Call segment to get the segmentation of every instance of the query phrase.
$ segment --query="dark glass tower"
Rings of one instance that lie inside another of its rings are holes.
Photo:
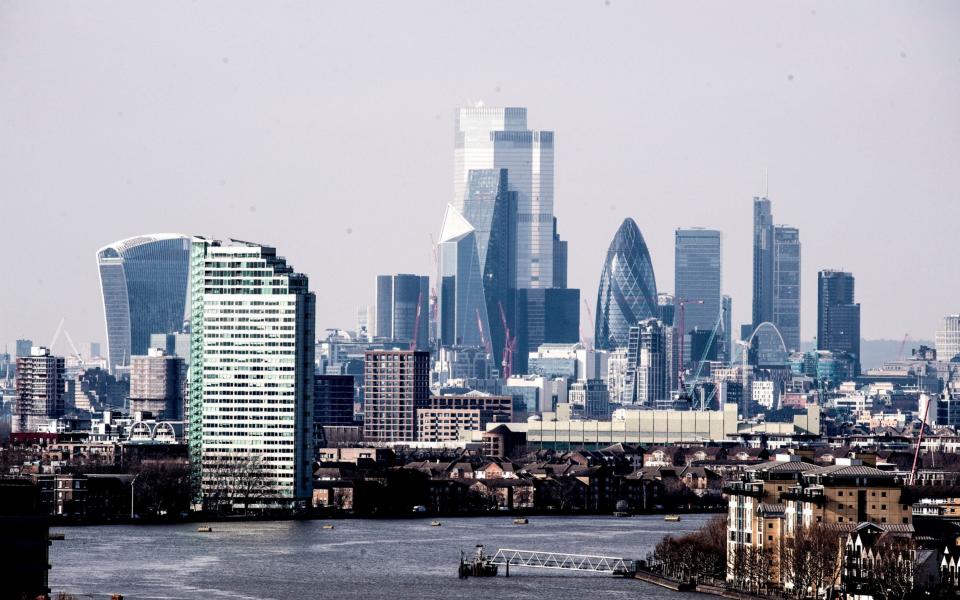
[[[753,202],[753,291],[752,302],[753,328],[758,327],[762,322],[773,322],[774,288],[774,227],[770,200],[764,197],[754,197]]]
[[[596,306],[595,344],[598,349],[611,349],[628,346],[630,327],[642,320],[659,316],[655,276],[649,252],[642,235],[633,219],[627,217],[617,231],[609,247],[601,276]]]
[[[777,225],[774,230],[774,270],[773,323],[779,331],[788,350],[795,351],[800,349],[801,249],[798,228]]]
[[[823,270],[818,275],[818,326],[817,349],[850,354],[855,361],[855,373],[859,375],[860,333],[860,305],[855,302],[855,280],[851,273],[829,270]]]
[[[107,338],[108,363],[111,373],[118,366],[130,366],[130,355],[146,355],[151,335],[180,331],[189,315],[187,297],[190,257],[190,239],[180,234],[155,234],[130,238],[113,243],[98,250],[97,257],[104,308]]]
[[[377,276],[376,338],[397,343],[408,344],[417,341],[417,349],[424,349],[428,347],[429,322],[429,277],[409,274]],[[419,322],[417,318],[418,302],[420,314]]]
[[[498,362],[503,353],[504,333],[500,311],[502,305],[509,320],[513,303],[511,293],[516,267],[516,229],[517,193],[509,190],[507,169],[469,170],[466,193],[463,206],[463,216],[474,228],[480,265],[487,321],[489,325],[488,340],[494,360]]]

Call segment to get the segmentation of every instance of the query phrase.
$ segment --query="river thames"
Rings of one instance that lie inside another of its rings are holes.
[[[52,542],[50,584],[54,596],[61,591],[81,597],[108,598],[111,593],[121,593],[125,599],[160,599],[233,598],[252,600],[281,600],[321,598],[355,599],[433,599],[463,597],[547,598],[555,600],[594,598],[658,598],[668,595],[680,599],[689,595],[671,592],[646,583],[599,574],[586,574],[512,567],[510,577],[478,578],[459,580],[455,574],[461,548],[469,553],[482,542],[490,553],[502,548],[608,555],[634,559],[644,558],[664,535],[693,531],[711,516],[686,514],[680,522],[665,523],[662,516],[651,515],[627,518],[601,517],[531,517],[528,525],[514,525],[511,517],[446,518],[440,527],[432,527],[429,520],[370,520],[350,519],[331,521],[335,529],[323,529],[324,521],[295,521],[212,523],[213,533],[198,533],[199,523],[171,525],[64,527],[51,530],[65,533],[65,540]]]

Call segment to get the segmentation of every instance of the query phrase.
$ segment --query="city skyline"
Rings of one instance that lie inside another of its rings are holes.
[[[384,75],[394,101],[379,111],[346,108],[364,85],[331,95],[308,84],[286,83],[273,93],[247,89],[245,101],[231,95],[237,70],[256,81],[269,81],[269,71],[241,46],[215,34],[216,48],[188,35],[179,51],[195,56],[188,75],[209,77],[200,106],[229,97],[235,106],[222,117],[203,109],[185,109],[186,96],[168,94],[169,108],[116,81],[148,82],[107,50],[140,30],[103,30],[103,39],[61,59],[42,53],[24,62],[22,34],[49,40],[70,22],[71,9],[53,12],[24,5],[10,11],[9,61],[0,66],[0,75],[22,83],[18,92],[0,91],[0,107],[23,118],[0,124],[5,138],[34,140],[29,152],[3,150],[1,195],[19,200],[5,207],[8,244],[36,251],[29,265],[13,264],[11,276],[24,284],[1,300],[0,344],[25,336],[46,345],[62,316],[74,339],[105,342],[92,251],[110,240],[163,230],[256,239],[281,245],[289,259],[314,278],[337,281],[340,294],[318,297],[318,329],[353,326],[357,305],[370,303],[369,278],[381,272],[432,273],[429,238],[442,207],[452,200],[450,136],[456,107],[482,96],[490,105],[527,107],[532,111],[529,129],[548,128],[559,138],[553,210],[569,243],[570,288],[595,289],[608,235],[625,217],[634,218],[645,235],[660,288],[673,291],[671,237],[675,228],[710,227],[724,232],[723,291],[734,298],[733,326],[750,321],[750,203],[767,168],[777,221],[800,228],[803,238],[802,287],[811,291],[819,269],[842,269],[856,274],[864,337],[932,339],[941,317],[955,313],[959,282],[943,276],[952,268],[949,252],[934,252],[920,265],[907,261],[906,243],[948,239],[955,203],[958,117],[948,101],[960,83],[948,68],[958,53],[958,40],[947,35],[955,6],[934,4],[939,19],[905,9],[880,9],[871,16],[875,31],[863,34],[862,48],[843,55],[843,26],[857,9],[815,3],[803,10],[746,5],[722,11],[781,25],[764,29],[749,42],[718,39],[704,26],[717,13],[708,8],[686,20],[719,52],[702,65],[699,50],[679,50],[662,43],[679,25],[649,14],[617,4],[582,10],[580,24],[612,30],[605,48],[556,47],[557,59],[589,88],[594,81],[586,66],[600,52],[629,49],[638,80],[612,83],[603,115],[584,111],[602,98],[577,89],[558,95],[552,84],[530,79],[528,57],[509,69],[496,69],[516,46],[507,27],[500,48],[454,80],[404,97],[399,79]],[[79,71],[76,60],[106,65],[118,100],[98,109],[104,89],[77,88],[75,109],[57,117],[55,135],[38,120],[51,87],[22,70],[22,63]],[[308,28],[286,32],[287,18],[266,20],[264,40],[276,57],[295,56],[293,42],[306,43]],[[483,29],[484,16],[472,25],[457,25],[453,10],[441,7],[432,18],[451,24],[448,32],[425,35],[426,46]],[[47,210],[46,232],[58,242],[55,253],[35,246],[34,211]],[[815,326],[816,295],[803,293],[801,340],[811,340]],[[174,116],[187,115],[204,160],[172,143],[187,132]],[[400,158],[392,138],[373,150],[365,140],[388,126],[412,152]],[[167,61],[134,44],[134,57],[177,81]],[[352,260],[387,239],[397,251],[359,266]],[[383,175],[363,181],[347,163],[364,147],[364,164]],[[656,47],[670,53],[678,72],[661,72],[647,55]],[[88,154],[75,140],[89,138],[103,159],[79,156],[74,164],[60,153]],[[751,70],[722,62],[756,52],[761,68]],[[67,164],[60,177],[33,186],[50,164]],[[693,89],[696,103],[719,104],[697,115],[680,91]],[[339,107],[346,112],[345,126],[324,120],[323,112]],[[197,28],[212,29],[215,13],[199,7]],[[904,243],[876,245],[865,231],[882,232]],[[821,35],[822,46],[800,53],[810,31]],[[397,52],[405,62],[426,50],[414,44]],[[303,21],[324,29],[319,13],[304,8]],[[327,71],[322,59],[303,58],[297,65]],[[251,136],[248,154],[219,144],[242,147],[236,135]],[[426,73],[451,73],[444,57]],[[112,130],[106,137],[91,138],[89,127]],[[370,27],[388,32],[387,21],[374,18]],[[551,25],[562,32],[571,26],[548,16]],[[896,291],[890,294],[890,270],[898,272]],[[764,104],[777,104],[778,114],[756,110]],[[934,281],[935,294],[913,294]],[[109,219],[89,217],[109,205]],[[135,135],[159,142],[146,148]],[[295,128],[282,115],[296,112]],[[721,147],[729,157],[712,160]]]

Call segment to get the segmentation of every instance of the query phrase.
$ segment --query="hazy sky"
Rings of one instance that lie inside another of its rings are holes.
[[[557,132],[556,207],[561,235],[570,241],[570,281],[593,306],[605,249],[624,216],[636,219],[650,248],[660,291],[673,288],[673,234],[676,227],[707,226],[724,231],[724,289],[734,297],[734,323],[751,319],[751,197],[761,191],[765,168],[776,222],[800,227],[803,248],[803,338],[812,338],[816,325],[816,271],[839,267],[855,273],[865,338],[932,337],[939,316],[960,310],[960,6],[958,2],[580,2],[48,2],[0,0],[0,233],[5,255],[0,302],[0,344],[24,335],[46,344],[62,316],[75,341],[105,339],[94,252],[105,243],[136,234],[169,231],[253,240],[273,245],[308,276],[317,295],[318,327],[354,327],[357,304],[371,303],[376,273],[432,271],[430,233],[436,234],[452,192],[454,107],[470,102],[528,107],[530,126]]]

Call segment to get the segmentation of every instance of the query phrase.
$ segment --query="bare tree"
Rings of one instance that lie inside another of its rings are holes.
[[[874,549],[874,556],[870,579],[872,583],[870,590],[875,600],[901,600],[910,596],[916,589],[918,569],[916,544],[910,539],[895,537],[887,537],[879,540]]]
[[[244,514],[248,513],[251,504],[268,496],[270,491],[261,458],[254,455],[246,455],[238,457],[221,456],[204,461],[203,483],[206,494],[219,511],[232,510],[238,505],[242,506]]]
[[[787,539],[782,552],[781,568],[785,583],[789,583],[795,597],[800,598],[819,595],[820,591],[835,585],[840,573],[842,553],[839,534],[818,523],[810,526],[801,526],[797,527],[792,538]]]

